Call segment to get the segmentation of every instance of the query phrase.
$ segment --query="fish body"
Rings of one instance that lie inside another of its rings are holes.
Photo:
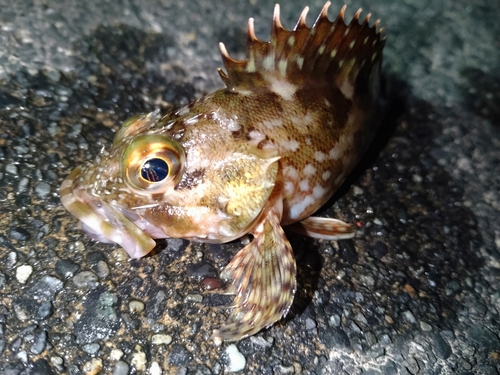
[[[360,23],[358,11],[349,25],[344,22],[345,5],[334,22],[327,18],[328,2],[311,29],[306,24],[307,7],[292,32],[282,28],[279,18],[279,6],[275,10],[270,42],[263,42],[255,37],[252,18],[248,24],[247,60],[233,60],[221,43],[220,48],[226,72],[218,70],[226,87],[163,117],[157,112],[133,117],[123,124],[110,148],[102,151],[96,160],[74,170],[61,185],[62,204],[81,221],[88,234],[101,241],[119,243],[134,259],[145,255],[155,247],[155,238],[183,238],[203,242],[224,243],[251,233],[254,239],[237,254],[221,275],[231,281],[230,291],[235,297],[228,323],[213,333],[215,341],[238,340],[269,326],[286,314],[293,300],[296,268],[293,252],[282,227],[286,226],[313,237],[329,239],[349,238],[355,234],[353,226],[334,219],[311,217],[314,212],[332,196],[362,156],[377,130],[380,109],[378,103],[381,56],[384,41],[375,25],[369,26],[369,15]]]

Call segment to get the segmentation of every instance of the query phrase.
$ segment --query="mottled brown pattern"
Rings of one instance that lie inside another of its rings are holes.
[[[64,182],[61,189],[63,204],[88,227],[92,234],[120,244],[133,257],[144,256],[155,246],[151,238],[175,237],[207,242],[227,242],[251,232],[254,240],[238,253],[225,270],[225,275],[232,280],[231,290],[235,295],[233,308],[227,324],[214,333],[215,341],[240,339],[272,324],[286,314],[292,302],[295,289],[295,263],[292,249],[281,227],[306,219],[299,227],[304,234],[327,239],[347,238],[354,234],[353,226],[330,219],[318,219],[310,216],[331,197],[364,153],[377,128],[379,73],[384,42],[379,32],[365,20],[359,24],[359,11],[349,25],[344,24],[344,7],[333,23],[327,17],[328,2],[311,30],[307,25],[304,11],[293,31],[284,30],[279,21],[279,6],[275,8],[270,42],[259,41],[254,35],[252,19],[248,23],[247,60],[238,61],[230,58],[222,44],[221,51],[226,72],[218,71],[227,87],[163,117],[157,113],[131,118],[119,131],[111,148],[103,151],[96,161],[74,171]],[[161,182],[150,181],[136,174],[149,159],[163,157],[166,164],[176,166]],[[157,139],[163,153],[155,155],[144,141],[139,151],[134,147],[139,139]]]
[[[192,172],[188,173],[186,172],[183,176],[180,182],[175,188],[177,190],[188,190],[193,188],[197,186],[202,183],[204,182],[205,169],[197,169]]]

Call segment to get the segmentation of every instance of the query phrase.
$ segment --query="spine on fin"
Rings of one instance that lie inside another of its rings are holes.
[[[229,89],[251,89],[255,87],[266,85],[269,80],[284,79],[291,83],[301,85],[308,81],[323,82],[329,78],[333,80],[339,76],[354,83],[359,79],[368,79],[373,70],[380,66],[381,54],[385,41],[382,35],[382,29],[378,30],[378,20],[370,27],[370,13],[360,22],[361,8],[356,12],[352,20],[347,25],[344,18],[346,5],[342,7],[335,21],[329,21],[327,13],[331,2],[327,2],[312,27],[307,27],[306,18],[309,8],[305,8],[301,14],[295,27],[290,32],[281,25],[279,4],[275,6],[270,39],[267,43],[255,37],[253,18],[249,19],[247,33],[246,60],[236,60],[230,57],[224,45],[220,42],[220,49],[226,73],[220,68],[219,75]]]

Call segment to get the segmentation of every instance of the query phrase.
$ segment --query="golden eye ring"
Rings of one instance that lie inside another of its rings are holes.
[[[179,143],[172,139],[161,135],[143,135],[134,139],[125,150],[122,156],[121,163],[122,177],[127,185],[138,194],[149,195],[153,193],[161,193],[176,186],[179,182],[182,176],[185,158],[184,150]]]

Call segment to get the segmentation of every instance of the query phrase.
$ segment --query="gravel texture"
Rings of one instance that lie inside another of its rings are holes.
[[[109,145],[120,123],[133,114],[185,104],[222,85],[215,70],[221,63],[216,42],[223,41],[234,56],[243,57],[246,19],[254,16],[258,36],[268,38],[274,0],[223,1],[42,1],[0,1],[0,374],[221,374],[239,370],[254,374],[387,374],[391,375],[424,374],[494,375],[500,373],[500,79],[500,22],[500,2],[390,0],[349,2],[348,16],[361,6],[383,20],[387,36],[384,65],[389,107],[384,128],[365,160],[321,213],[357,223],[360,229],[356,239],[331,243],[290,234],[298,264],[298,291],[290,313],[284,320],[251,338],[215,347],[210,339],[211,331],[224,321],[224,310],[217,307],[231,301],[217,292],[217,274],[241,246],[239,242],[223,245],[196,244],[183,240],[162,241],[158,252],[143,259],[129,260],[125,252],[115,245],[97,243],[85,236],[77,222],[61,205],[57,188],[71,169],[96,155],[103,146]],[[282,1],[282,23],[290,29],[305,5],[311,6],[309,25],[318,13],[323,1]],[[331,19],[342,3],[331,6]]]

